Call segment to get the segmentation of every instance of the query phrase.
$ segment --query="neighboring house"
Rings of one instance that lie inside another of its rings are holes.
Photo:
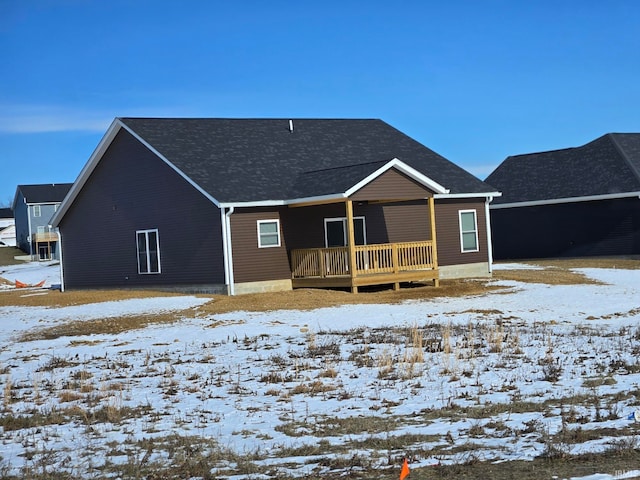
[[[505,259],[640,254],[640,133],[610,133],[580,147],[508,157],[485,181],[504,193],[491,207],[491,216],[495,259]]]
[[[63,288],[125,287],[174,288],[195,291],[238,293],[308,287],[345,287],[356,293],[359,286],[430,280],[437,284],[439,278],[490,275],[492,265],[487,203],[499,193],[464,170],[380,120],[115,118],[51,222],[60,229],[62,241]]]
[[[15,222],[11,208],[0,208],[0,246],[15,246],[16,244]]]
[[[16,234],[16,243],[19,248],[37,260],[59,259],[57,234],[51,226],[51,217],[56,211],[71,187],[71,183],[62,184],[18,185],[12,207],[14,213]]]

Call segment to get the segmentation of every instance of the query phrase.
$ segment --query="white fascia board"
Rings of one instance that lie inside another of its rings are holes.
[[[614,194],[597,195],[577,197],[571,197],[558,199],[542,200],[535,201],[517,202],[501,204],[494,204],[489,207],[492,209],[500,209],[524,207],[550,205],[558,204],[575,203],[603,200],[619,199],[624,198],[640,197],[640,191],[635,192],[629,192]]]
[[[345,200],[348,196],[344,193],[339,194],[335,194],[320,196],[298,198],[294,199],[276,200],[253,201],[243,202],[220,202],[220,208],[236,207],[237,208],[273,206],[282,206],[293,205],[301,203],[317,203]]]
[[[371,174],[350,188],[345,192],[347,196],[350,196],[357,191],[390,169],[395,168],[419,183],[428,188],[436,193],[443,194],[449,193],[449,190],[420,172],[398,159],[394,158]]]
[[[476,198],[489,198],[493,199],[494,197],[498,197],[502,196],[502,192],[483,192],[481,193],[468,193],[446,194],[434,194],[434,199],[453,199]]]
[[[204,190],[188,176],[178,168],[170,161],[166,158],[151,145],[142,138],[125,124],[118,120],[123,128],[127,131],[170,167],[191,185],[209,200],[216,205],[216,207],[220,208],[220,202],[209,194]]]

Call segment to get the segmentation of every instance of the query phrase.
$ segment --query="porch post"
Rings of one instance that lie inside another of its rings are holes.
[[[432,257],[433,267],[437,272],[438,268],[437,247],[436,234],[435,211],[435,204],[434,197],[430,196],[428,199],[430,220],[431,237],[432,245]],[[439,279],[437,276],[434,280],[434,286],[437,287],[439,286]]]
[[[353,220],[353,206],[351,200],[347,198],[346,203],[347,243],[349,254],[348,253],[349,260],[349,267],[352,285],[351,288],[352,293],[358,293],[358,287],[352,284],[356,276],[356,263],[355,242],[355,238]]]

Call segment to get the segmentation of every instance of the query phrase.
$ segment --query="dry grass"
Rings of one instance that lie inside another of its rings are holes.
[[[49,339],[64,336],[79,336],[100,333],[113,334],[145,327],[154,323],[171,323],[187,316],[200,317],[235,311],[268,311],[284,309],[307,310],[351,304],[388,304],[399,303],[409,300],[423,300],[441,297],[454,297],[485,294],[499,288],[490,284],[487,279],[468,280],[441,280],[439,289],[429,285],[416,284],[406,285],[397,292],[385,286],[363,289],[356,295],[343,290],[301,289],[290,291],[242,295],[233,297],[221,295],[198,295],[212,300],[197,308],[151,315],[128,316],[106,319],[68,322],[48,328],[28,333],[23,340]],[[493,279],[538,283],[553,285],[596,284],[600,283],[570,269],[581,268],[613,268],[640,269],[640,259],[624,258],[588,258],[584,259],[541,260],[522,262],[542,267],[538,269],[496,270]],[[129,290],[84,290],[63,292],[42,289],[38,290],[13,290],[0,292],[0,306],[10,305],[44,307],[60,307],[140,298],[178,296],[182,294],[157,291]]]
[[[18,260],[15,260],[14,256],[22,256],[27,255],[23,251],[15,247],[0,247],[0,266],[7,265],[13,265],[25,263]],[[2,270],[1,266],[0,271]]]
[[[540,267],[540,269],[526,269],[500,270],[494,271],[493,277],[496,279],[518,281],[528,283],[541,283],[553,285],[598,284],[602,283],[587,277],[583,274],[571,269],[588,268],[600,268],[634,270],[640,268],[640,258],[632,257],[589,257],[585,258],[547,259],[516,261],[520,263]]]
[[[527,269],[501,270],[494,271],[493,278],[500,280],[504,280],[517,281],[527,283],[542,283],[550,285],[565,285],[588,284],[600,284],[603,283],[587,277],[582,273],[557,267],[548,267],[541,270],[531,270]]]
[[[472,280],[441,280],[439,289],[429,285],[417,284],[405,285],[397,292],[387,286],[364,289],[357,295],[341,290],[299,289],[292,291],[250,294],[231,297],[222,295],[199,295],[214,300],[199,308],[201,314],[212,314],[243,310],[248,311],[266,311],[282,309],[306,310],[350,304],[397,303],[409,300],[421,300],[442,297],[451,297],[484,294],[495,288],[489,285],[487,279],[476,279]],[[581,268],[611,268],[640,269],[640,259],[624,258],[587,258],[581,259],[524,261],[520,262],[543,267],[538,270],[496,270],[492,278],[554,285],[581,284],[597,284],[598,282],[570,269]],[[140,298],[181,295],[182,294],[147,290],[81,290],[61,292],[52,290],[12,290],[0,292],[0,306],[14,305],[25,306],[59,307]]]
[[[554,259],[525,260],[518,262],[533,265],[538,265],[544,267],[556,267],[564,269],[581,268],[603,268],[624,269],[631,270],[640,269],[640,256],[626,256],[624,257],[590,257],[576,258]]]
[[[406,300],[435,298],[446,296],[460,296],[486,293],[492,287],[488,287],[485,280],[442,280],[440,289],[425,285],[412,285],[397,291],[387,288],[371,289],[355,295],[344,291],[312,289],[298,289],[291,291],[249,294],[231,297],[223,295],[197,295],[203,298],[210,298],[214,301],[201,308],[204,314],[223,313],[234,311],[266,311],[282,309],[292,309],[305,310],[349,304],[398,303]],[[59,292],[54,290],[11,290],[0,292],[0,306],[16,305],[25,306],[60,307],[141,298],[175,296],[183,294],[157,291],[127,290],[88,290]]]
[[[123,300],[140,298],[177,296],[182,294],[174,294],[166,292],[133,290],[82,290],[65,292],[63,293],[57,290],[39,289],[16,289],[18,290],[0,291],[0,306],[16,305],[23,306],[48,307],[62,307]]]

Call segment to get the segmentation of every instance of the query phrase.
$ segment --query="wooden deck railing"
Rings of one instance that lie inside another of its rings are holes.
[[[388,273],[396,273],[406,271],[434,269],[432,241],[422,241],[420,242],[410,242],[383,244],[359,245],[355,247],[356,263],[356,275]],[[291,251],[292,272],[293,278],[350,276],[348,247],[333,247],[327,248],[295,249]]]
[[[33,233],[32,236],[32,242],[54,242],[58,240],[58,237],[56,232],[52,231],[46,231],[44,232]]]

